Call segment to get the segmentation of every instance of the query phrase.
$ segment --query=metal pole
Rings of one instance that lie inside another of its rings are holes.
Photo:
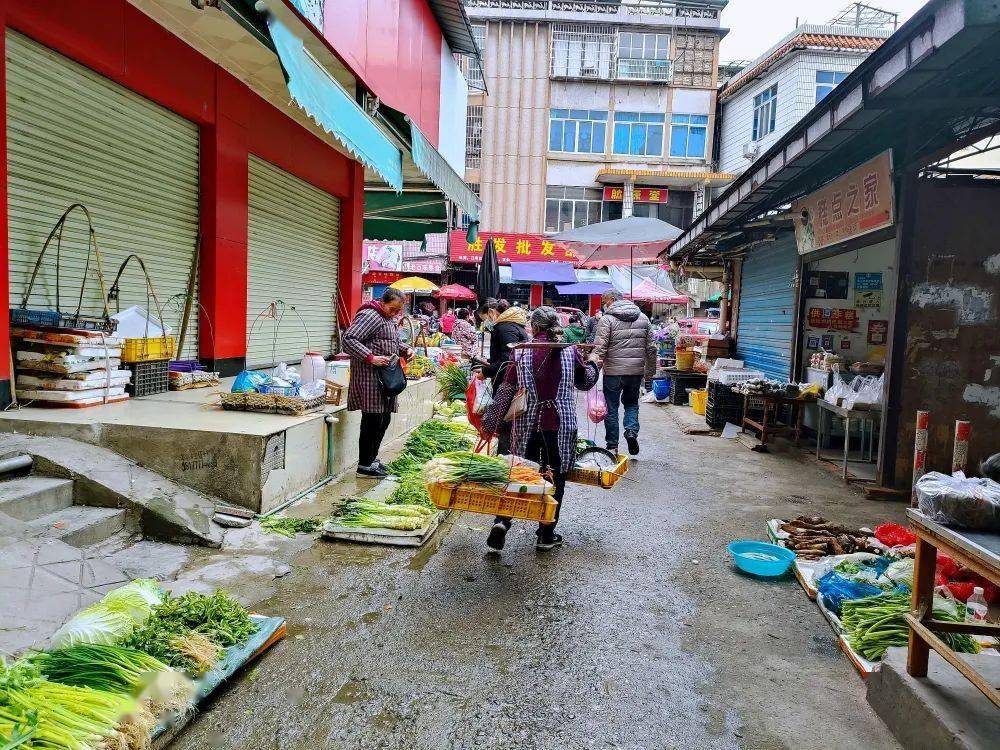
[[[926,471],[926,453],[928,442],[929,411],[918,410],[916,418],[916,424],[912,481],[914,486],[911,495],[911,506],[916,508],[916,484]]]
[[[953,474],[960,471],[964,473],[967,465],[968,453],[968,445],[971,432],[971,423],[968,421],[956,420],[955,427],[955,434],[953,447],[952,470]]]

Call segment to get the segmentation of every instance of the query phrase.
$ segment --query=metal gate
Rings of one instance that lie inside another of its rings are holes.
[[[742,266],[736,352],[738,358],[744,360],[747,367],[763,371],[768,377],[787,382],[791,375],[791,360],[793,347],[795,311],[797,302],[796,282],[799,260],[794,238],[790,233],[770,244],[754,250],[744,260]]]
[[[199,133],[196,125],[18,33],[6,32],[10,305],[19,306],[41,247],[56,221],[68,206],[79,201],[91,211],[103,260],[104,285],[110,286],[122,261],[133,252],[144,258],[167,323],[177,333],[196,245],[199,215]],[[63,236],[59,274],[60,305],[64,309],[76,310],[84,274],[88,275],[82,310],[96,315],[104,310],[93,260],[87,272],[87,237],[81,214],[72,215]],[[56,302],[56,261],[54,248],[50,246],[29,300],[29,308],[53,308]],[[135,264],[130,264],[121,281],[120,307],[145,306],[155,315],[155,307],[147,297],[145,280]],[[196,356],[198,348],[198,306],[194,306],[184,356]]]
[[[282,361],[296,364],[307,350],[330,356],[338,347],[337,320],[340,201],[335,197],[252,155],[249,161],[249,242],[247,328],[248,334],[247,367],[267,367]]]

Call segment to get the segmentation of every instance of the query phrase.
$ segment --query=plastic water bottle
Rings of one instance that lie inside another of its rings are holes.
[[[980,587],[974,587],[973,593],[966,602],[966,622],[985,622],[988,608],[984,596],[984,590]]]

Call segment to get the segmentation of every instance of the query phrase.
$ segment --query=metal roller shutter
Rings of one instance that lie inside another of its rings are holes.
[[[199,213],[199,132],[197,126],[86,68],[15,32],[6,32],[10,282],[10,305],[19,305],[44,240],[64,210],[75,201],[84,204],[93,215],[106,286],[110,286],[122,261],[132,252],[144,258],[168,325],[178,332],[197,236]],[[60,268],[60,301],[63,310],[75,310],[85,270],[87,247],[83,214],[74,212],[64,232]],[[55,306],[55,247],[51,244],[29,300],[29,307],[46,308]],[[132,261],[121,280],[121,309],[137,304],[155,311],[139,267]],[[84,311],[99,314],[104,307],[92,264],[83,300]],[[198,345],[198,314],[195,306],[183,356],[196,356]]]
[[[333,196],[252,155],[249,160],[249,233],[247,353],[247,367],[267,367],[281,361],[296,364],[307,350],[330,356],[337,348],[337,314],[340,202]],[[268,315],[271,303],[275,303],[275,317]]]
[[[790,375],[796,293],[795,282],[798,266],[798,256],[793,236],[789,234],[769,245],[755,250],[743,260],[737,335],[737,357],[744,360],[747,367],[763,371],[771,378],[787,381]]]

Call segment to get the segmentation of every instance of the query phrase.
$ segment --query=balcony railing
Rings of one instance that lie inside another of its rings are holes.
[[[616,67],[617,79],[624,80],[651,81],[669,81],[671,73],[671,62],[667,60],[623,58],[618,58]]]
[[[521,10],[554,11],[637,15],[664,16],[687,18],[718,19],[721,5],[710,1],[705,3],[663,0],[474,0],[464,0],[464,4],[469,7]]]

